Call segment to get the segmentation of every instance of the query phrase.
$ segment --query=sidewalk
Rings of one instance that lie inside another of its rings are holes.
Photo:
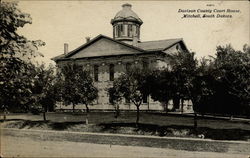
[[[250,146],[250,142],[246,141],[241,141],[223,140],[216,140],[208,139],[194,138],[176,137],[168,137],[166,136],[162,137],[158,136],[140,135],[124,134],[106,133],[101,133],[87,132],[83,132],[67,131],[63,131],[45,130],[41,130],[27,129],[23,129],[5,128],[1,128],[1,130],[6,130],[22,132],[22,131],[27,132],[37,132],[52,133],[56,133],[73,134],[87,135],[98,136],[110,136],[123,137],[140,138],[146,138],[159,139],[164,140],[162,139],[169,140],[187,140],[198,141],[211,142],[215,142],[232,143],[236,143],[249,144]]]
[[[184,158],[229,158],[247,158],[246,154],[215,153],[211,152],[200,152],[192,151],[176,150],[164,148],[141,147],[137,146],[125,146],[117,145],[101,144],[97,144],[81,142],[59,141],[37,141],[29,138],[17,137],[16,138],[7,136],[2,140],[2,156],[9,157],[158,157],[179,158],[183,157]]]
[[[197,114],[198,117],[200,118],[204,117],[205,118],[210,118],[221,119],[225,120],[238,121],[236,120],[242,121],[246,121],[250,123],[250,117],[249,119],[247,118],[241,118],[236,116],[235,118],[233,115],[232,119],[230,116],[219,116],[206,114],[202,115],[201,114]],[[168,114],[173,115],[177,115],[186,116],[193,117],[194,115],[194,113],[187,113],[183,112],[185,113],[179,112],[168,112]]]
[[[195,152],[206,152],[218,154],[226,153],[226,155],[232,154],[243,155],[249,155],[250,151],[250,142],[238,141],[227,141],[213,140],[190,138],[164,137],[133,135],[120,134],[100,133],[78,132],[60,131],[44,130],[14,129],[10,129],[4,128],[0,130],[2,138],[12,137],[17,138],[27,138],[33,141],[44,142],[42,141],[59,142],[75,142],[82,143],[105,144],[112,146],[117,145],[122,146],[145,147],[155,148],[159,148],[178,151]]]

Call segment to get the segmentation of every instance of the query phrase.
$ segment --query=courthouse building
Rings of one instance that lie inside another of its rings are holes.
[[[99,91],[98,93],[99,97],[90,108],[93,109],[104,109],[102,110],[114,109],[110,102],[110,100],[106,89],[112,85],[115,78],[135,65],[143,67],[158,68],[162,68],[170,66],[168,60],[168,55],[178,52],[189,52],[182,39],[171,39],[152,41],[141,41],[140,38],[142,36],[140,30],[143,22],[133,10],[131,4],[124,4],[121,11],[119,11],[111,21],[111,24],[113,28],[113,37],[111,37],[100,35],[92,39],[86,37],[86,43],[77,48],[72,51],[68,52],[68,45],[64,44],[64,54],[54,57],[53,59],[59,67],[62,65],[70,63],[76,63],[82,65],[86,69],[90,71],[96,86]],[[148,96],[144,96],[143,103],[140,108],[143,110],[160,110],[163,109],[160,102],[155,102]],[[120,108],[126,110],[135,109],[135,106],[127,100],[124,99]],[[86,107],[78,105],[75,109]],[[62,106],[56,108],[71,108],[68,106],[66,107]]]

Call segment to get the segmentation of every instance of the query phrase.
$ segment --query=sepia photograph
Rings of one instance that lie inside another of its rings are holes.
[[[71,0],[66,1],[56,0],[22,0],[18,1],[6,0],[0,0],[0,157],[28,157],[32,158],[41,157],[154,157],[181,158],[250,158],[250,1],[130,1],[99,1]]]

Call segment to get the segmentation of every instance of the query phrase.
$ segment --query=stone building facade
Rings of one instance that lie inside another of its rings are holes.
[[[99,90],[97,99],[90,108],[93,109],[104,109],[102,110],[114,109],[113,105],[111,105],[108,94],[106,90],[108,87],[112,86],[114,79],[134,66],[148,67],[158,69],[171,66],[168,62],[168,55],[178,52],[188,52],[187,48],[182,39],[170,39],[164,40],[140,42],[140,28],[143,22],[131,8],[131,4],[124,4],[121,11],[119,11],[111,21],[113,28],[113,38],[102,35],[99,35],[91,40],[88,38],[84,44],[69,53],[67,44],[64,45],[64,54],[53,58],[57,65],[60,66],[70,63],[76,63],[82,65],[86,69],[90,71],[94,80],[95,85]],[[162,110],[163,108],[159,102],[154,102],[149,96],[144,98],[143,103],[140,108],[143,110]],[[120,104],[120,109],[129,110],[135,109],[135,106],[124,99],[121,106]],[[72,108],[69,106],[59,105],[59,108]],[[85,106],[78,105],[76,108],[84,108]]]

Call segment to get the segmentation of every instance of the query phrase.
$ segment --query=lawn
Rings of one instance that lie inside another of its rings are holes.
[[[4,122],[1,120],[2,127],[10,128],[29,129],[54,130],[61,130],[76,131],[91,132],[114,133],[141,135],[171,136],[184,137],[193,137],[195,138],[202,134],[207,138],[211,139],[220,140],[241,140],[250,141],[250,125],[249,121],[233,121],[220,119],[204,118],[198,118],[198,129],[196,130],[193,129],[193,118],[189,116],[175,115],[168,115],[161,113],[148,113],[144,112],[140,114],[140,123],[138,127],[135,126],[136,112],[124,112],[116,119],[113,112],[91,112],[89,115],[89,124],[86,126],[85,121],[86,116],[85,113],[48,113],[46,118],[50,121],[44,122],[42,116],[43,115],[21,114],[11,114],[7,116],[8,120]]]

